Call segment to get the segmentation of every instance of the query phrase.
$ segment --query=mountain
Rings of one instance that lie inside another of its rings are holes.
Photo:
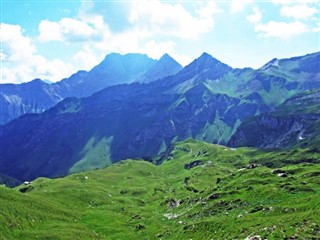
[[[137,83],[117,85],[102,90],[87,98],[68,98],[41,114],[33,114],[25,115],[1,127],[0,138],[2,145],[0,164],[0,172],[20,180],[29,180],[40,176],[51,177],[63,176],[75,172],[103,167],[127,158],[143,158],[148,159],[155,158],[173,143],[190,137],[212,143],[227,144],[242,122],[250,117],[271,111],[276,101],[269,101],[273,93],[275,99],[281,86],[284,88],[282,92],[285,97],[300,91],[301,87],[314,72],[303,72],[304,78],[299,79],[299,84],[292,90],[287,90],[284,86],[292,80],[263,73],[263,69],[254,70],[250,69],[234,69],[205,53],[176,74],[147,84],[143,83]],[[306,59],[316,59],[319,53],[289,60],[299,66]],[[292,74],[292,69],[288,67],[288,74],[283,67],[283,77]],[[266,90],[264,86],[264,81],[276,86]],[[309,85],[311,89],[317,85],[318,79],[314,79]],[[284,84],[279,84],[280,79],[284,79]],[[250,85],[255,82],[256,86]]]
[[[235,98],[222,94],[213,93],[206,85],[202,79],[219,78],[233,69],[206,54],[204,54],[175,75],[147,84],[136,83],[113,86],[96,93],[86,98],[68,98],[41,114],[25,115],[3,126],[1,130],[2,151],[0,165],[0,171],[10,176],[23,180],[30,180],[39,176],[54,177],[86,169],[100,168],[126,158],[154,157],[160,152],[164,150],[173,142],[191,137],[212,142],[225,143],[243,119],[269,109],[263,103],[252,100]]]
[[[36,79],[30,82],[21,84],[1,84],[0,103],[2,111],[1,113],[0,124],[6,123],[15,118],[27,113],[40,113],[56,104],[67,97],[84,97],[89,96],[95,92],[101,90],[106,87],[118,84],[127,83],[138,81],[150,82],[177,73],[182,67],[168,55],[164,55],[160,60],[154,60],[143,54],[130,54],[122,55],[114,53],[108,55],[101,63],[89,71],[79,71],[71,76],[56,83],[49,84],[39,79]]]
[[[305,157],[312,158],[312,154],[307,149],[278,152],[265,152],[249,148],[234,149],[192,140],[188,140],[173,145],[161,165],[157,166],[145,161],[129,160],[123,161],[104,169],[69,175],[65,178],[53,179],[39,178],[29,184],[23,184],[14,189],[0,187],[0,226],[1,238],[6,239],[164,239],[315,239],[320,235],[319,160],[318,156],[314,156],[315,163],[305,163]]]
[[[233,146],[249,146],[263,148],[289,148],[295,146],[305,147],[313,144],[320,137],[320,89],[316,89],[297,94],[288,99],[274,110],[274,111],[250,118],[250,119],[242,123],[236,132],[232,137],[229,144]]]
[[[0,119],[0,124],[6,123],[10,120],[27,113],[37,113],[42,112],[49,107],[54,105],[58,102],[62,100],[63,90],[56,87],[52,84],[48,84],[39,79],[36,79],[30,82],[21,84],[1,84],[0,86],[1,90],[0,97],[1,112]]]
[[[217,81],[212,81],[207,84],[216,92],[228,94],[229,96],[240,97],[250,97],[259,100],[259,99],[271,107],[275,107],[284,102],[288,98],[296,94],[306,90],[315,89],[320,87],[320,52],[313,53],[303,56],[286,59],[274,59],[260,68],[255,70],[249,68],[241,69],[235,69],[227,74],[221,79]]]
[[[157,63],[157,61],[149,58],[146,54],[129,54],[123,55],[116,53],[111,54],[107,55],[105,59],[99,64],[92,69],[82,78],[76,78],[77,81],[71,82],[67,79],[59,82],[58,85],[63,86],[68,86],[71,92],[70,96],[79,97],[83,97],[88,96],[97,91],[101,90],[106,87],[114,85],[133,82],[135,78],[147,71],[153,66]]]
[[[154,64],[151,68],[140,76],[136,77],[134,81],[137,82],[142,82],[147,83],[152,81],[155,80],[161,79],[171,75],[174,75],[179,72],[182,68],[182,66],[175,60],[170,56],[168,54],[164,54],[159,60],[158,62]]]

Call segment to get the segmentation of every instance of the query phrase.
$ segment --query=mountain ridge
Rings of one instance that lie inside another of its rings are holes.
[[[84,98],[69,98],[41,114],[26,115],[1,127],[0,138],[3,145],[0,162],[0,172],[15,178],[23,180],[28,180],[41,176],[52,177],[63,176],[73,172],[103,167],[127,158],[156,158],[161,152],[166,150],[173,142],[185,140],[189,137],[214,143],[227,144],[239,127],[247,118],[268,112],[295,93],[302,92],[304,88],[308,86],[312,89],[317,86],[319,80],[311,81],[307,76],[314,76],[304,73],[306,78],[299,78],[299,85],[289,91],[285,86],[293,80],[284,76],[293,74],[291,65],[284,68],[282,76],[266,73],[261,70],[256,71],[249,69],[235,70],[213,58],[209,54],[204,54],[176,74],[150,83],[137,83],[116,85],[104,89]],[[297,61],[289,63],[297,66],[306,59],[302,58]],[[318,54],[306,57],[308,61],[314,61]],[[316,84],[302,87],[306,80]],[[296,76],[302,76],[299,71]]]
[[[144,54],[129,54],[123,55],[116,53],[112,54],[108,54],[102,62],[88,71],[81,70],[73,74],[69,77],[55,83],[49,84],[41,80],[41,85],[38,78],[28,83],[16,84],[1,84],[0,103],[2,111],[0,121],[1,125],[25,113],[39,113],[53,106],[60,101],[67,97],[84,97],[89,96],[95,92],[111,85],[126,83],[130,83],[140,77],[142,80],[150,82],[159,79],[151,74],[143,76],[152,68],[154,72],[161,72],[160,78],[174,74],[182,68],[181,65],[174,60],[170,61],[165,61],[161,60],[161,65],[158,64],[159,61],[150,58]]]

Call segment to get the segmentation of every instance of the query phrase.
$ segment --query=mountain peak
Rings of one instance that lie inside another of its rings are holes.
[[[211,55],[206,52],[203,52],[199,58],[213,58]]]
[[[168,54],[166,53],[159,59],[158,64],[160,63],[161,64],[168,64],[170,63],[174,65],[177,65],[178,68],[182,68],[182,67],[179,62],[178,62]]]
[[[205,52],[203,52],[200,57],[199,57],[195,60],[197,61],[201,64],[205,64],[203,63],[210,64],[215,64],[219,63],[220,65],[220,63],[223,64],[223,63],[218,60],[217,59],[213,57],[209,54]]]
[[[123,54],[115,52],[114,52],[107,54],[105,58],[105,59],[109,58],[126,57],[149,57],[145,54],[141,53],[129,53]]]
[[[32,84],[36,85],[37,84],[41,85],[42,84],[46,84],[42,79],[38,78],[37,78],[33,80],[29,83]]]
[[[165,53],[164,56],[163,54],[159,60],[160,61],[174,60],[169,54]]]
[[[183,74],[187,74],[191,77],[200,74],[203,79],[215,79],[219,78],[228,72],[232,70],[232,68],[226,64],[223,63],[213,57],[209,54],[205,52],[200,56],[184,68],[181,72]]]
[[[146,83],[160,79],[169,76],[174,75],[179,72],[182,68],[182,66],[173,58],[168,54],[166,53],[146,72],[137,78],[136,77],[135,82],[142,82]]]
[[[205,52],[203,52],[200,57],[197,58],[186,67],[189,68],[194,68],[198,69],[200,68],[204,69],[209,68],[213,69],[222,68],[220,67],[231,69],[231,67],[221,62],[209,54]]]

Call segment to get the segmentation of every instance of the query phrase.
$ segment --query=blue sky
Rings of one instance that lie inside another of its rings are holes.
[[[156,59],[160,58],[164,53],[168,53],[184,66],[205,52],[226,63],[233,67],[249,67],[258,68],[274,57],[285,58],[320,51],[320,8],[319,1],[298,0],[294,1],[282,0],[258,1],[249,0],[243,1],[161,1],[157,0],[141,1],[35,1],[1,0],[1,82],[21,83],[37,78],[58,81],[81,69],[89,70],[103,60],[106,55],[112,52],[126,53],[133,52],[145,53],[149,56]]]

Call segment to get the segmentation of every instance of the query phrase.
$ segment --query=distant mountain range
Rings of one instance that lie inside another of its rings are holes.
[[[89,71],[79,71],[71,76],[56,83],[50,83],[46,80],[36,79],[30,82],[19,84],[1,84],[0,101],[1,111],[0,124],[6,123],[15,118],[27,113],[40,113],[53,106],[67,97],[84,97],[89,96],[95,92],[101,90],[106,87],[118,84],[137,82],[149,82],[171,75],[175,74],[182,69],[182,66],[167,54],[163,56],[158,60],[154,60],[143,54],[130,54],[122,55],[114,53],[108,55],[101,63]]]
[[[162,74],[163,69],[168,69],[159,60],[157,69],[154,62],[145,61],[142,65],[147,67],[133,67],[136,57],[146,59],[144,55],[126,55],[130,68],[120,64],[122,57],[118,55],[111,55],[89,72],[79,72],[68,79],[60,82],[60,87],[67,81],[71,92],[78,92],[79,96],[85,96],[85,89],[91,92],[102,89],[102,75],[108,77],[112,86],[99,91],[88,97],[78,98],[68,98],[40,114],[27,114],[0,127],[0,139],[2,144],[0,164],[0,172],[20,180],[29,180],[40,176],[55,177],[78,171],[104,167],[122,159],[133,158],[141,158],[150,159],[156,157],[173,143],[190,137],[212,143],[229,144],[236,146],[243,145],[251,135],[243,129],[249,118],[278,110],[298,98],[307,90],[320,88],[320,53],[315,53],[304,56],[279,60],[275,59],[258,69],[234,69],[205,53],[181,70],[169,56],[165,55],[162,60],[170,62],[170,66],[175,65],[176,74]],[[301,99],[317,98],[319,96],[313,92],[310,96]],[[115,58],[117,63],[107,62],[108,58]],[[257,146],[264,146],[264,143],[253,140]],[[98,87],[90,86],[90,80],[96,82]],[[117,74],[107,74],[118,67]],[[287,142],[274,147],[286,147]],[[261,141],[274,141],[272,137]],[[58,86],[58,82],[47,86]],[[117,84],[134,82],[130,84]],[[250,130],[250,126],[244,129]]]

